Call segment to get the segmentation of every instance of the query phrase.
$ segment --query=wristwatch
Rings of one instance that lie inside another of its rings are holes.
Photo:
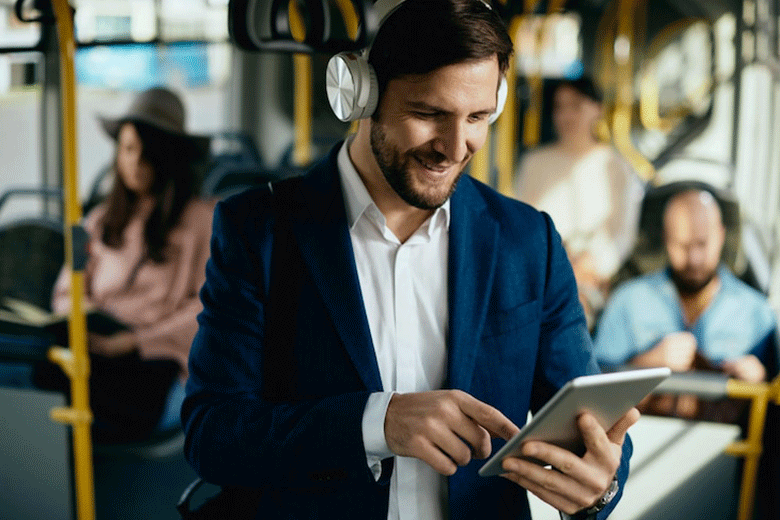
[[[617,494],[619,489],[619,483],[616,474],[607,490],[601,498],[593,506],[574,515],[569,515],[560,511],[561,520],[595,520],[597,513],[604,509],[614,498]]]

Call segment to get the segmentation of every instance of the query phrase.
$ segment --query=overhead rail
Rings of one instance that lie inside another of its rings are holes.
[[[30,23],[40,23],[42,31],[54,26],[54,18],[51,14],[50,0],[15,0],[14,7],[14,14],[21,22]],[[108,47],[132,45],[166,45],[204,43],[202,39],[192,38],[173,38],[169,39],[156,36],[150,39],[138,40],[124,37],[81,42],[76,40],[75,44],[76,48]],[[47,51],[43,37],[36,44],[25,46],[0,46],[0,54],[13,54],[31,52],[39,52],[43,53]],[[25,10],[25,4],[32,4],[28,7],[40,13],[34,17]]]
[[[637,42],[635,36],[637,29],[635,25],[635,19],[637,8],[646,9],[645,1],[641,0],[619,0],[617,12],[617,32],[612,51],[612,55],[615,63],[617,80],[615,102],[615,109],[612,116],[611,127],[612,133],[616,147],[629,162],[640,177],[648,182],[654,177],[655,171],[653,166],[634,146],[631,139],[632,115],[634,98],[633,89],[633,71]]]
[[[354,38],[334,37],[330,28],[331,8],[328,0],[300,0],[300,2],[291,2],[287,0],[230,0],[228,6],[228,19],[229,33],[232,40],[239,48],[249,51],[293,53],[333,53],[352,50],[356,51],[365,48],[376,33],[379,23],[371,0],[347,0],[352,4],[355,17],[360,21]],[[297,37],[299,27],[293,27],[293,9],[298,9],[305,23],[305,35],[302,39]],[[343,5],[337,5],[342,14],[346,12]],[[355,23],[345,19],[347,25]]]
[[[374,0],[335,0],[335,7],[344,22],[348,34],[346,39],[337,31],[331,31],[332,5],[328,0],[296,0],[292,2],[285,0],[228,0],[228,27],[231,40],[242,50],[258,52],[304,53],[311,54],[317,53],[332,54],[339,52],[361,50],[369,46],[379,27],[379,21],[373,8]],[[496,0],[492,5],[504,20],[510,20],[513,16],[536,10],[542,2],[538,0]],[[305,35],[303,39],[298,38],[297,29],[293,27],[293,9],[297,9],[305,22]],[[549,0],[548,5],[560,6],[566,0]]]

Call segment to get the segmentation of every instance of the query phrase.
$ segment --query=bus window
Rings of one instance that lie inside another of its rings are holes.
[[[24,23],[19,20],[14,12],[14,2],[10,0],[0,1],[0,48],[27,48],[32,47],[37,44],[41,36],[40,24],[36,23]],[[0,87],[2,87],[3,72],[0,70]],[[35,16],[38,14],[32,11],[31,16]]]
[[[79,0],[73,3],[76,10],[75,24],[77,41],[81,44],[111,41],[146,42],[154,40],[167,41],[227,41],[228,36],[227,21],[227,1],[217,0],[144,0],[129,2],[107,2],[99,0]]]
[[[187,112],[188,130],[198,134],[209,134],[226,129],[227,112],[228,81],[231,50],[227,43],[193,42],[183,42],[161,45],[148,43],[120,45],[90,46],[77,49],[76,70],[78,85],[79,177],[81,198],[86,197],[100,173],[112,160],[113,144],[104,134],[96,117],[97,114],[112,116],[116,115],[116,107],[127,107],[136,93],[156,85],[167,85],[181,95]]]
[[[538,74],[548,78],[577,77],[583,73],[582,58],[582,47],[580,39],[580,31],[581,21],[579,15],[574,12],[566,12],[547,15],[525,16],[518,29],[516,46],[517,73],[526,77]]]
[[[92,0],[78,0],[71,5],[76,9],[75,28],[79,46],[76,53],[79,190],[82,200],[86,199],[99,175],[112,162],[113,144],[100,129],[96,115],[116,116],[116,107],[127,106],[135,93],[155,85],[166,85],[177,91],[184,99],[190,132],[208,134],[229,129],[228,98],[232,49],[228,42],[227,25],[227,2],[218,0],[107,2]],[[47,104],[42,50],[37,47],[41,32],[38,24],[22,23],[16,17],[13,6],[0,3],[0,49],[30,49],[25,52],[0,53],[0,120],[13,123],[15,131],[5,135],[0,145],[0,195],[11,188],[38,186],[48,177],[47,185],[56,184],[59,173],[46,173],[44,132],[53,132],[56,141],[57,102],[58,92],[52,91],[55,102]],[[34,196],[12,197],[0,210],[0,221],[40,213],[41,202]]]
[[[42,144],[42,94],[39,77],[41,56],[37,52],[0,54],[0,117],[6,130],[0,140],[0,196],[12,187],[36,187],[40,185],[44,159],[41,154]],[[0,210],[0,222],[6,222],[21,214],[38,215],[43,211],[42,199],[30,196],[9,198]]]

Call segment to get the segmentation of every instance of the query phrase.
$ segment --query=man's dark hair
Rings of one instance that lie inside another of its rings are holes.
[[[371,47],[368,60],[377,74],[380,99],[390,80],[406,75],[423,75],[448,65],[497,56],[501,74],[507,70],[513,46],[504,24],[497,12],[481,0],[405,0],[382,24]]]

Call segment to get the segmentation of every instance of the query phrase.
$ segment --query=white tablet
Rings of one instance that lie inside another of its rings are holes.
[[[566,448],[580,456],[584,455],[585,449],[576,421],[580,414],[587,411],[593,415],[605,430],[609,430],[628,410],[635,406],[659,384],[671,374],[671,370],[666,367],[634,370],[578,377],[570,381],[555,394],[524,427],[485,463],[478,472],[483,477],[498,475],[504,472],[500,464],[504,458],[518,455],[524,442],[531,440],[540,440]]]

